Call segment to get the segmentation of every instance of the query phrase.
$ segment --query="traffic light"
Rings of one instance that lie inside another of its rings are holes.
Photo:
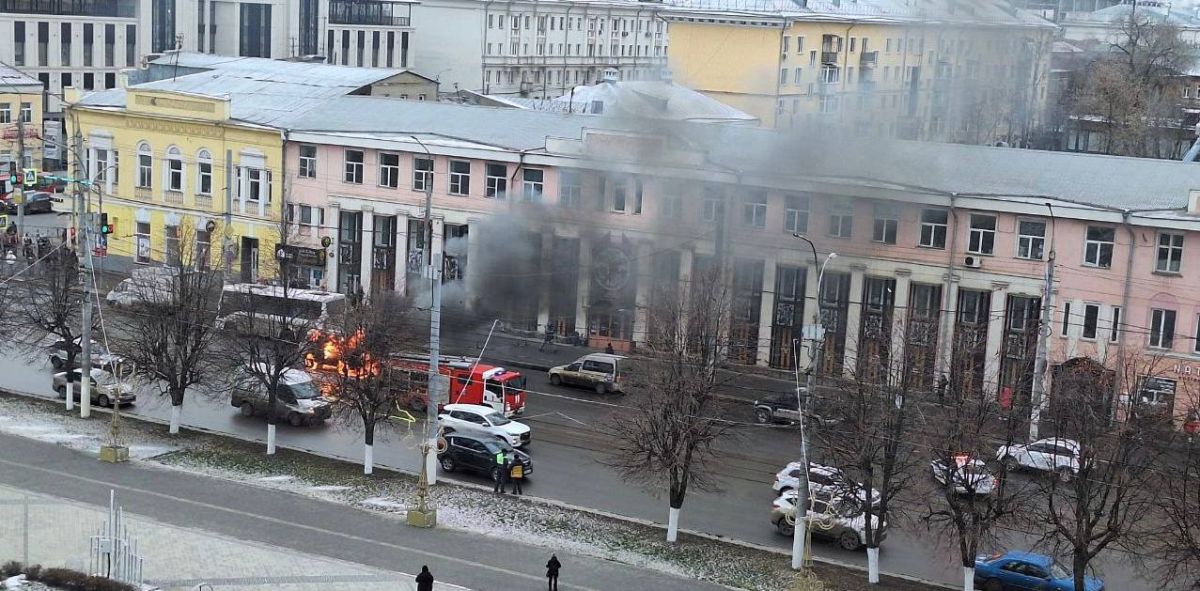
[[[109,223],[108,214],[106,213],[100,213],[100,224],[99,228],[102,235],[107,235],[112,234],[114,230],[113,225]]]

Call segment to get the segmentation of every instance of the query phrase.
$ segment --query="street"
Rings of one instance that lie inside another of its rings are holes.
[[[602,463],[607,445],[603,427],[636,409],[636,393],[625,396],[598,395],[586,390],[550,386],[544,372],[525,370],[530,393],[524,418],[534,431],[530,452],[537,466],[536,476],[527,484],[526,493],[584,507],[663,523],[667,514],[666,500],[620,482],[617,475]],[[681,517],[680,527],[788,550],[792,541],[778,535],[768,521],[774,472],[798,456],[799,433],[791,427],[754,425],[748,402],[727,400],[727,418],[738,423],[734,438],[723,443],[716,470],[721,491],[689,493]],[[961,576],[953,548],[925,534],[920,523],[905,523],[891,532],[881,551],[882,571],[955,584]],[[193,392],[183,406],[183,424],[264,441],[266,431],[263,419],[242,417],[218,387],[205,393]],[[361,437],[353,425],[325,425],[300,429],[280,424],[279,444],[361,462]],[[21,351],[8,350],[0,361],[0,387],[51,397],[51,371],[44,355],[33,357]],[[415,473],[418,466],[418,452],[394,429],[375,440],[375,463]],[[1101,573],[1110,588],[1136,591],[1153,589],[1122,561],[1107,560]],[[143,388],[136,405],[125,411],[166,421],[170,413],[169,401]],[[865,566],[865,555],[843,550],[830,543],[815,541],[812,549],[817,556]],[[1010,532],[1012,547],[1022,547],[1032,537]]]

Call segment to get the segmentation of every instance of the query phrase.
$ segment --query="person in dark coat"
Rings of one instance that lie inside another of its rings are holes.
[[[548,586],[548,591],[558,591],[557,583],[561,564],[555,555],[553,553],[546,566],[547,570]]]
[[[512,485],[512,493],[518,495],[523,495],[522,483],[524,476],[524,467],[520,460],[516,457],[515,451],[507,457],[509,457],[508,463],[509,467],[509,478]]]
[[[614,349],[612,346],[611,342],[606,344],[605,353],[608,354],[614,354]]]
[[[422,568],[421,573],[416,576],[415,580],[417,584],[416,591],[433,591],[434,578],[427,566],[423,565]]]

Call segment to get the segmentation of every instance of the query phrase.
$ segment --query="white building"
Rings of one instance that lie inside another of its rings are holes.
[[[574,85],[594,83],[602,79],[606,70],[614,70],[620,80],[658,80],[666,63],[668,43],[667,27],[657,3],[632,0],[513,0],[505,2],[478,0],[426,0],[413,7],[413,13],[422,22],[422,66],[441,81],[443,91],[465,90],[496,95],[518,95],[536,98],[551,98],[567,94]]]

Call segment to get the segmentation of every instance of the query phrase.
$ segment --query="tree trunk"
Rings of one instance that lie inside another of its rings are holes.
[[[373,474],[373,438],[374,424],[366,424],[364,431],[364,453],[363,474],[368,475]]]
[[[866,551],[868,560],[868,582],[871,584],[878,584],[880,580],[879,557],[879,547],[868,547]]]
[[[73,411],[74,407],[74,385],[71,381],[66,384],[66,396],[65,407],[68,412]]]
[[[963,591],[974,591],[974,574],[975,570],[974,567],[963,567]]]
[[[1073,557],[1073,581],[1075,591],[1086,591],[1085,580],[1087,561],[1086,557],[1083,553],[1076,551]]]
[[[276,425],[273,423],[268,423],[267,428],[267,455],[274,455],[276,450]]]
[[[667,541],[674,544],[677,540],[678,530],[678,523],[680,508],[672,506],[669,510],[667,533]]]
[[[181,416],[182,404],[172,404],[169,430],[169,434],[179,434]]]

